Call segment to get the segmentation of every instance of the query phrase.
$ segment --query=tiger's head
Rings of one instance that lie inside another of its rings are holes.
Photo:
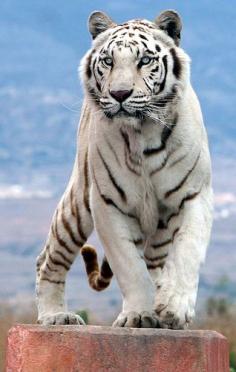
[[[178,100],[189,80],[189,58],[179,46],[180,41],[182,24],[179,15],[174,11],[169,10],[162,13],[152,22],[145,20],[132,20],[117,26],[107,15],[101,12],[95,12],[90,15],[88,23],[90,32],[94,41],[92,47],[82,60],[82,77],[87,95],[92,103],[96,104],[108,118],[137,118],[154,117]]]

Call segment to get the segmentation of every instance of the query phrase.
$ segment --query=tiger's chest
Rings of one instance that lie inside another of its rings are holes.
[[[132,128],[125,131],[127,136],[123,159],[123,169],[126,170],[127,184],[129,183],[129,197],[131,202],[135,207],[136,212],[139,218],[143,231],[148,235],[152,235],[156,230],[159,219],[163,219],[167,215],[175,210],[175,205],[169,205],[165,203],[163,195],[166,188],[168,188],[168,176],[165,171],[165,163],[168,155],[165,147],[161,139],[161,133],[155,128],[154,134],[150,129],[148,133],[135,131]]]
[[[93,137],[91,145],[91,161],[101,188],[104,195],[113,200],[120,209],[129,213],[135,213],[139,219],[143,232],[148,235],[152,235],[156,230],[159,219],[162,218],[163,210],[173,209],[163,204],[162,197],[163,191],[166,187],[168,182],[168,177],[162,176],[159,177],[159,170],[162,168],[166,158],[166,151],[163,147],[161,136],[161,128],[153,128],[137,129],[127,127],[115,128],[111,127],[106,127],[106,131],[97,135],[96,139]]]

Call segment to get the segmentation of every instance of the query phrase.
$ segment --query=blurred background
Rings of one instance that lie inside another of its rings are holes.
[[[231,366],[236,368],[236,318],[235,314],[236,288],[236,132],[236,82],[235,67],[236,63],[235,32],[236,7],[234,1],[205,0],[191,1],[115,0],[107,2],[96,0],[47,1],[13,0],[1,0],[0,9],[0,228],[0,335],[1,359],[4,352],[5,334],[10,325],[16,321],[32,322],[35,318],[34,292],[35,280],[35,260],[45,241],[54,209],[67,184],[75,156],[76,134],[82,99],[82,91],[77,72],[79,61],[90,45],[90,36],[87,30],[87,17],[92,10],[103,10],[119,23],[135,18],[154,19],[161,11],[169,8],[176,9],[183,19],[182,46],[192,58],[192,83],[200,99],[210,143],[212,157],[215,206],[214,226],[206,263],[202,268],[195,327],[218,329],[229,337],[231,350]],[[82,261],[78,258],[68,276],[67,297],[71,309],[83,311],[90,322],[110,324],[118,312],[121,304],[120,294],[114,279],[110,288],[103,293],[93,292],[88,286]],[[94,234],[91,241],[98,242]]]

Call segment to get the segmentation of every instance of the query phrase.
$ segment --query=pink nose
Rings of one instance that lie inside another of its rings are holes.
[[[124,101],[132,94],[133,90],[120,90],[116,91],[112,90],[111,92],[110,90],[110,95],[116,100],[121,103],[122,102]]]

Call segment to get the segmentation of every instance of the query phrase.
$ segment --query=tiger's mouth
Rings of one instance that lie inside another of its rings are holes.
[[[144,114],[144,110],[140,108],[132,108],[132,107],[128,109],[121,104],[119,108],[115,112],[108,110],[104,110],[104,114],[109,118],[111,119],[116,118],[120,118],[125,117],[123,118],[130,117],[136,118],[140,119],[143,119],[145,115]]]

